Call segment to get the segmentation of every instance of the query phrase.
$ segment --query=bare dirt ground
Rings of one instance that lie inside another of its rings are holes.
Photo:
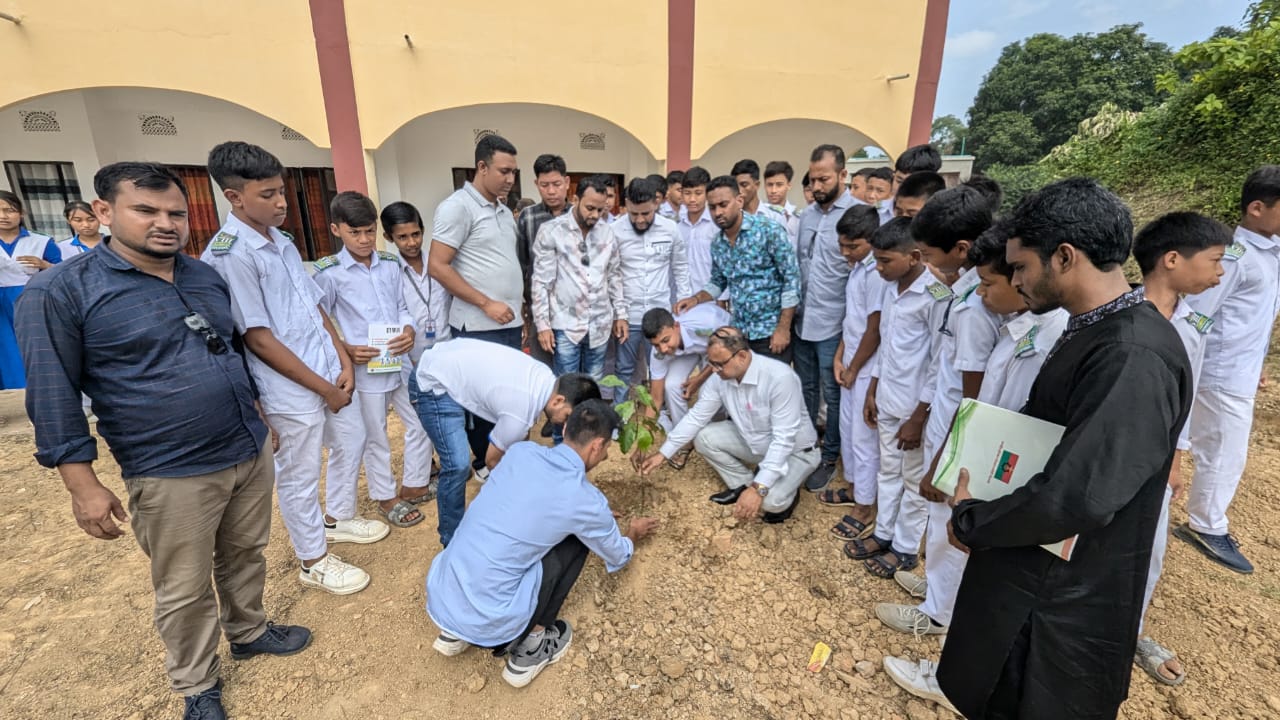
[[[664,471],[647,486],[616,456],[593,475],[618,510],[657,515],[664,523],[657,536],[642,544],[631,566],[610,577],[593,557],[564,609],[577,635],[567,656],[524,691],[513,690],[500,679],[500,661],[479,650],[444,659],[430,648],[436,630],[423,611],[425,572],[438,547],[433,505],[424,523],[370,546],[335,546],[338,553],[372,572],[370,588],[345,599],[302,588],[279,514],[272,529],[266,604],[273,620],[308,625],[316,640],[302,655],[234,662],[223,644],[227,711],[237,718],[538,718],[542,720],[604,718],[948,718],[950,714],[912,699],[893,684],[879,667],[884,654],[939,655],[937,639],[918,640],[884,629],[870,611],[875,601],[908,602],[893,582],[875,579],[844,558],[826,529],[840,516],[805,495],[794,519],[781,526],[739,525],[705,497],[720,487],[711,470],[696,456],[683,472]],[[168,692],[160,642],[151,625],[152,596],[146,560],[130,536],[111,543],[93,540],[76,528],[59,478],[33,461],[33,438],[15,393],[0,393],[0,467],[5,497],[0,526],[0,717],[126,719],[180,717],[182,701]],[[1147,624],[1150,633],[1179,652],[1190,676],[1182,688],[1164,688],[1136,669],[1124,719],[1280,718],[1280,402],[1280,381],[1260,393],[1248,472],[1232,510],[1232,528],[1258,569],[1248,578],[1214,567],[1178,540],[1171,540],[1166,570]],[[817,640],[835,648],[830,665],[818,675],[804,669]],[[106,456],[97,465],[104,482],[123,496],[118,467]],[[1185,521],[1185,510],[1175,508],[1173,522]]]

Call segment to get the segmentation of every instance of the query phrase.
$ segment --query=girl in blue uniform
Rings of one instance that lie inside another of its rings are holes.
[[[67,203],[64,212],[64,216],[72,233],[71,237],[57,243],[61,258],[65,260],[93,249],[104,239],[100,231],[100,224],[89,203],[78,200]]]
[[[0,190],[0,253],[0,389],[25,389],[25,373],[14,330],[14,304],[30,277],[60,261],[61,255],[52,238],[28,231],[22,224],[23,206],[18,196],[12,192]]]

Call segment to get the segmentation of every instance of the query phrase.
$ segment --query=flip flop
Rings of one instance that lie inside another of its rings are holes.
[[[832,536],[845,541],[865,539],[873,533],[876,526],[875,520],[864,523],[850,515],[846,515],[829,530]]]
[[[1175,653],[1162,646],[1149,637],[1143,637],[1138,640],[1135,652],[1134,663],[1157,681],[1167,686],[1179,686],[1185,681],[1186,675],[1184,671],[1172,679],[1161,674],[1159,669],[1169,660],[1178,658]]]
[[[374,504],[377,511],[392,525],[399,528],[409,528],[423,521],[425,517],[413,504],[400,498],[390,510],[383,510],[380,505]],[[415,520],[407,521],[403,518],[415,512],[419,514]]]

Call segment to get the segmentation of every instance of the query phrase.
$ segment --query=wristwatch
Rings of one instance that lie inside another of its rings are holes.
[[[752,483],[751,487],[758,493],[760,497],[765,498],[769,493],[769,487],[761,485],[760,483]]]

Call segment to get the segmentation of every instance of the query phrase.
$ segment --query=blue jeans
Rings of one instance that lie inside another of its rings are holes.
[[[608,342],[594,349],[589,347],[589,337],[584,337],[579,343],[573,343],[562,330],[554,330],[555,350],[553,364],[553,369],[556,376],[577,372],[585,373],[598,381],[602,379]]]
[[[643,376],[633,382],[633,376],[638,365],[643,362],[647,365],[651,344],[645,337],[639,324],[630,324],[627,342],[617,342],[616,359],[616,376],[627,385],[620,391],[614,390],[614,402],[621,402],[626,400],[631,387],[644,382],[647,377]]]
[[[447,394],[418,393],[415,379],[411,387],[411,398],[416,396],[415,405],[420,421],[434,445],[440,460],[441,469],[438,479],[437,503],[439,520],[438,529],[442,545],[447,546],[462,518],[465,510],[465,484],[471,473],[470,460],[471,454],[468,440],[466,410]]]
[[[805,405],[812,422],[816,425],[821,401],[826,401],[827,417],[822,445],[822,461],[833,462],[840,456],[839,418],[840,414],[840,388],[833,375],[834,356],[841,339],[840,335],[818,341],[807,341],[795,336],[793,340],[795,369],[802,382],[802,389]]]

